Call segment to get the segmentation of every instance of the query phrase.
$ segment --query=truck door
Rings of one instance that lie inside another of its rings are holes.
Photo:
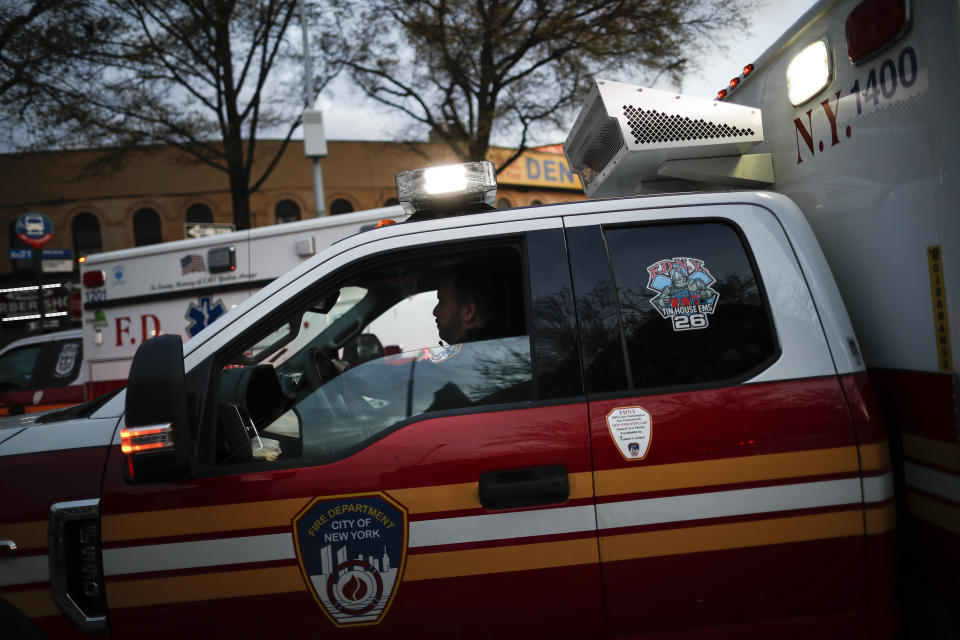
[[[566,218],[590,417],[605,602],[611,635],[674,632],[695,638],[707,627],[724,627],[734,638],[777,629],[777,637],[862,637],[866,632],[864,613],[864,530],[858,456],[851,420],[811,298],[782,229],[769,211],[749,204],[611,214],[598,219]]]
[[[177,632],[243,637],[322,636],[356,627],[373,636],[511,637],[536,636],[583,638],[604,634],[586,402],[580,380],[570,281],[560,220],[508,223],[368,242],[337,257],[327,276],[294,283],[250,311],[257,319],[230,333],[187,377],[201,408],[196,474],[180,482],[136,485],[124,480],[123,457],[115,447],[106,473],[102,525],[104,570],[111,630],[118,639]],[[489,316],[461,342],[440,346],[434,307],[452,278]]]

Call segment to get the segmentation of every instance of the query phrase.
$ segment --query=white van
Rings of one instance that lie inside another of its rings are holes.
[[[0,416],[41,411],[66,407],[83,401],[83,384],[85,380],[82,364],[82,330],[74,329],[40,335],[17,340],[0,349]]]

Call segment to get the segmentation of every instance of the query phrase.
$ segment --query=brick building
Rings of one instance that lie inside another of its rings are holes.
[[[171,147],[147,147],[129,154],[119,166],[92,164],[109,157],[104,150],[58,151],[0,155],[0,223],[5,232],[0,235],[0,344],[36,329],[36,321],[23,317],[24,301],[12,302],[30,296],[27,291],[9,291],[38,284],[32,261],[12,258],[10,249],[26,248],[13,230],[19,216],[30,211],[45,214],[54,223],[54,236],[44,249],[70,249],[74,263],[73,272],[43,273],[43,283],[64,285],[50,290],[51,306],[61,308],[77,280],[76,258],[83,255],[184,238],[187,222],[232,224],[232,206],[226,174],[193,160]],[[457,161],[448,148],[440,144],[392,142],[329,141],[327,157],[321,160],[326,210],[329,215],[396,204],[395,174],[402,170]],[[557,147],[527,152],[499,175],[498,207],[525,206],[583,198],[578,178],[570,174],[561,151]],[[312,165],[299,141],[291,142],[268,179],[251,198],[251,225],[259,226],[316,216]],[[258,156],[265,163],[281,143],[277,141],[258,141]],[[490,157],[495,161],[510,152],[505,149],[492,149]],[[67,317],[47,324],[67,325]]]

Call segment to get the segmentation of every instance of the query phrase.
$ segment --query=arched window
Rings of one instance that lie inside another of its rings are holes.
[[[294,200],[286,199],[276,203],[275,210],[276,223],[283,223],[301,220],[301,215],[300,208]]]
[[[133,215],[134,233],[134,245],[138,247],[162,242],[162,235],[160,218],[157,212],[150,208],[141,208]]]
[[[74,217],[71,224],[73,240],[74,254],[75,259],[97,253],[102,251],[100,224],[95,214],[85,212],[79,214]]]
[[[398,199],[396,198],[390,198],[385,201],[383,207],[399,205],[400,204]]]
[[[513,206],[510,201],[506,198],[498,198],[496,206],[499,209],[509,208]]]
[[[333,201],[330,206],[330,214],[333,215],[354,212],[354,207],[347,199],[340,198]]]
[[[200,203],[195,203],[188,208],[186,214],[186,223],[213,223],[213,215],[212,211],[207,205]]]

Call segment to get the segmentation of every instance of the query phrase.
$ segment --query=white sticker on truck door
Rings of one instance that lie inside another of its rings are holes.
[[[609,431],[614,442],[623,457],[628,460],[643,460],[648,452],[652,436],[652,420],[649,412],[638,406],[615,408],[608,414],[606,419]]]

